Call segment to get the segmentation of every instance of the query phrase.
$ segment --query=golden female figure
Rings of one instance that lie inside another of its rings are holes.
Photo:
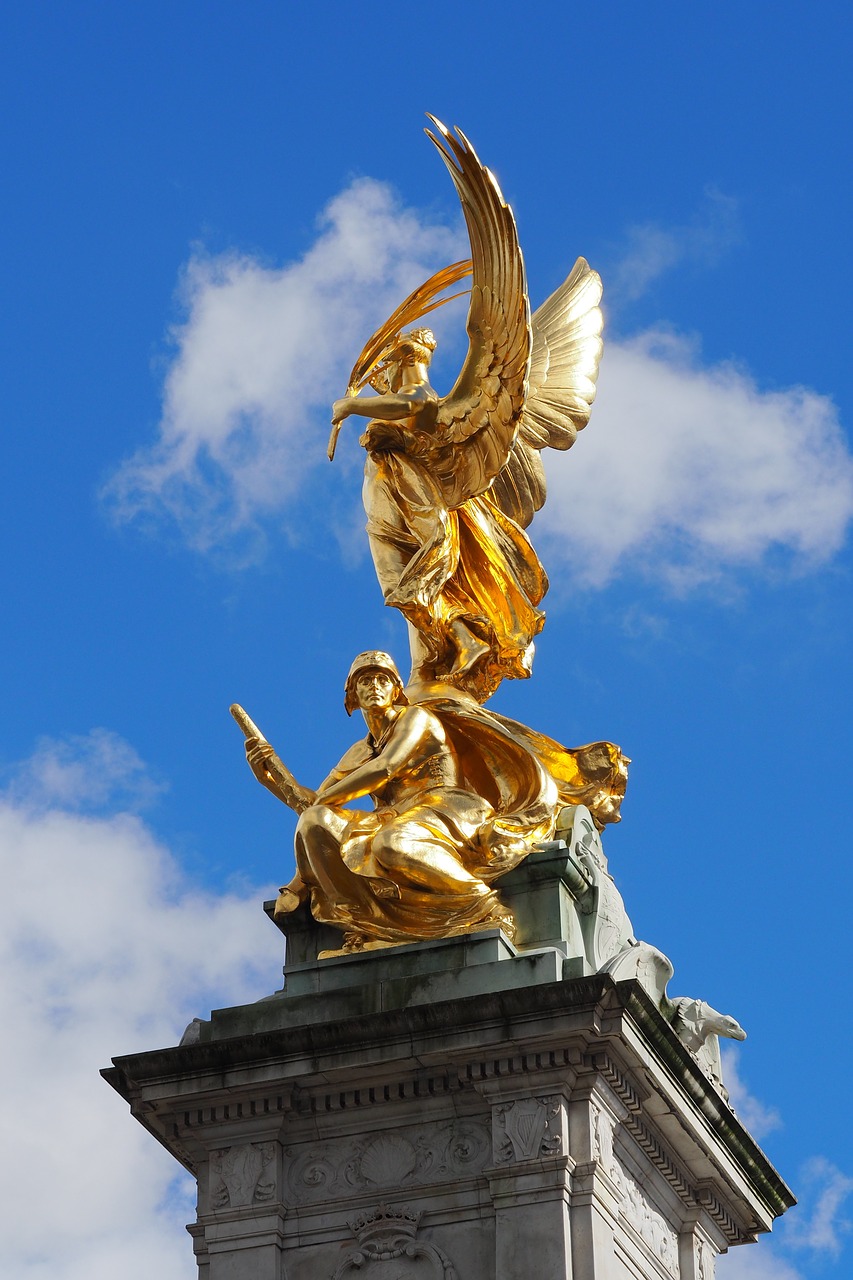
[[[457,139],[434,120],[442,141],[428,131],[450,171],[461,199],[471,241],[472,261],[444,269],[412,294],[367,344],[350,377],[350,394],[334,404],[331,455],[339,425],[352,413],[372,419],[360,441],[368,452],[364,490],[368,537],[385,602],[400,609],[409,622],[413,681],[450,683],[484,701],[504,678],[530,675],[534,638],[545,621],[539,606],[548,586],[546,574],[524,530],[546,498],[540,451],[545,446],[567,449],[589,418],[601,349],[600,279],[581,258],[565,282],[531,319],[523,263],[513,216],[492,176],[461,133]],[[433,308],[436,294],[471,270],[472,282],[468,321],[469,353],[452,392],[442,399],[430,385],[428,371],[436,340],[428,328],[400,329]],[[357,394],[369,381],[380,394],[368,398]]]

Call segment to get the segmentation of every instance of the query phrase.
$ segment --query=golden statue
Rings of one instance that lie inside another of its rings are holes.
[[[458,140],[433,119],[442,141],[427,129],[449,169],[459,193],[470,236],[472,259],[442,270],[413,293],[368,342],[351,374],[349,394],[334,404],[330,457],[342,422],[352,414],[371,418],[361,441],[367,452],[364,492],[368,538],[385,602],[400,609],[409,623],[413,681],[444,681],[484,701],[503,679],[530,675],[534,638],[545,621],[539,607],[549,582],[525,531],[545,499],[545,481],[540,452],[546,446],[567,450],[589,419],[601,350],[600,277],[580,258],[562,286],[531,317],[515,221],[495,181],[461,133]],[[468,320],[469,352],[450,395],[440,398],[430,385],[428,371],[436,340],[428,328],[400,329],[436,307],[435,296],[470,272],[472,279]],[[356,393],[370,382],[379,395],[363,397]]]
[[[441,139],[427,129],[453,177],[468,225],[472,259],[443,268],[410,295],[367,343],[351,374],[347,396],[334,404],[330,459],[343,421],[352,414],[370,418],[361,442],[367,451],[364,496],[371,553],[386,603],[401,610],[408,622],[412,668],[405,686],[392,659],[380,650],[361,654],[353,662],[346,684],[345,709],[361,708],[369,734],[350,749],[316,792],[300,785],[240,706],[231,708],[245,735],[249,765],[262,784],[300,814],[295,840],[297,873],[275,904],[279,920],[308,900],[314,918],[344,931],[344,952],[498,926],[512,936],[514,921],[491,885],[554,832],[561,808],[583,802],[599,827],[618,819],[628,760],[607,741],[573,750],[481,706],[504,679],[530,676],[534,638],[545,622],[540,606],[548,580],[525,531],[546,497],[540,452],[545,446],[567,449],[589,418],[601,349],[600,278],[579,258],[565,283],[531,316],[515,222],[494,178],[460,132],[456,138],[430,116]],[[468,275],[472,277],[467,328],[470,350],[452,392],[440,398],[428,381],[435,336],[417,321],[449,299],[440,295]],[[368,794],[375,804],[372,812],[347,807]],[[377,395],[358,395],[369,383]]]
[[[616,820],[624,789],[626,761],[611,743],[597,743],[572,751],[517,723],[485,710],[470,696],[452,689],[447,697],[432,689],[422,702],[410,700],[421,692],[416,685],[406,690],[392,658],[382,651],[368,651],[355,657],[345,684],[345,708],[362,710],[369,734],[350,748],[316,792],[300,785],[240,706],[231,710],[246,735],[247,760],[259,781],[300,815],[295,838],[297,873],[276,900],[276,917],[285,916],[309,899],[313,918],[343,930],[345,952],[418,939],[445,937],[498,925],[512,937],[513,919],[490,884],[521,861],[538,842],[551,836],[559,809],[568,804],[585,803],[599,823]],[[367,794],[375,801],[371,812],[346,807]]]

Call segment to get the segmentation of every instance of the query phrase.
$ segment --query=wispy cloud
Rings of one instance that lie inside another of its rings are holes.
[[[802,1199],[779,1224],[771,1237],[762,1237],[757,1244],[739,1247],[719,1259],[717,1272],[719,1280],[804,1280],[815,1273],[813,1263],[823,1272],[826,1260],[836,1261],[841,1255],[845,1241],[853,1226],[845,1211],[846,1202],[853,1191],[853,1179],[823,1157],[815,1157],[807,1163],[797,1180]],[[789,1250],[811,1254],[803,1269],[785,1256]]]
[[[781,1117],[776,1109],[768,1106],[751,1093],[740,1074],[739,1059],[737,1052],[721,1046],[723,1076],[732,1106],[741,1121],[754,1137],[760,1141],[769,1133],[781,1127],[782,1123]]]
[[[803,1209],[786,1223],[785,1239],[788,1246],[827,1254],[834,1258],[839,1256],[846,1238],[853,1229],[853,1223],[847,1212],[847,1201],[853,1191],[853,1179],[823,1157],[814,1157],[805,1167],[802,1176],[805,1192]]]
[[[172,518],[199,551],[226,547],[239,558],[263,555],[263,531],[273,521],[303,528],[316,518],[317,494],[332,478],[325,455],[330,403],[341,391],[352,361],[373,328],[430,269],[468,251],[459,234],[399,205],[387,187],[365,178],[346,189],[325,209],[317,239],[298,262],[275,269],[246,256],[192,257],[181,288],[185,318],[172,334],[174,353],[165,381],[158,440],[123,464],[105,492],[117,517]],[[771,562],[801,572],[825,562],[842,546],[853,511],[853,461],[832,401],[807,387],[762,390],[746,371],[730,364],[707,366],[695,346],[676,334],[655,330],[607,346],[592,423],[568,454],[545,452],[551,494],[531,533],[564,581],[593,590],[628,572],[682,593]],[[730,234],[734,215],[724,197],[712,197],[707,218],[681,231],[639,230],[623,271],[637,286],[685,255],[711,254]],[[354,526],[359,484],[342,466],[333,517],[342,532]]]
[[[660,275],[677,266],[692,263],[706,267],[712,265],[730,248],[739,241],[741,235],[736,201],[710,186],[694,218],[684,226],[663,226],[653,223],[638,224],[628,229],[625,250],[610,274],[608,281],[608,297],[611,305],[617,306],[640,297]]]
[[[676,335],[657,332],[610,345],[606,353],[593,420],[569,454],[546,453],[550,496],[535,528],[547,535],[549,564],[556,560],[573,580],[599,588],[627,571],[682,592],[778,556],[796,572],[826,562],[842,546],[853,511],[853,462],[832,401],[804,387],[764,392],[745,371],[729,365],[703,366],[692,346]]]
[[[738,1246],[718,1259],[716,1271],[717,1280],[807,1280],[800,1270],[780,1257],[774,1241],[763,1238],[755,1244]]]
[[[70,811],[96,811],[105,807],[135,810],[146,807],[165,787],[153,779],[146,765],[132,746],[118,734],[103,728],[95,728],[85,735],[70,735],[64,738],[40,738],[32,757],[5,770],[8,797],[24,807],[38,809],[55,805]]]
[[[274,989],[280,966],[280,943],[260,918],[261,891],[247,896],[208,893],[185,881],[171,855],[137,816],[117,811],[89,817],[69,809],[60,798],[69,779],[92,796],[102,786],[97,756],[83,743],[76,766],[65,743],[55,798],[0,793],[0,864],[4,891],[0,900],[0,1018],[9,1050],[0,1057],[0,1085],[14,1104],[5,1108],[0,1123],[5,1158],[0,1166],[0,1198],[4,1207],[0,1273],[21,1280],[108,1280],[119,1273],[128,1280],[184,1280],[194,1268],[184,1224],[193,1217],[193,1183],[132,1119],[125,1105],[97,1075],[112,1055],[176,1043],[193,1015],[207,1016],[211,1007],[258,998]],[[46,1228],[41,1193],[51,1196],[50,1223]],[[44,766],[38,756],[19,772]]]
[[[106,488],[105,497],[118,518],[167,515],[178,521],[190,542],[201,550],[259,533],[264,516],[286,512],[298,500],[307,470],[325,461],[331,402],[343,392],[351,365],[368,336],[410,290],[437,266],[466,254],[461,234],[401,206],[388,186],[362,178],[330,202],[320,220],[320,235],[301,260],[275,269],[245,255],[193,256],[184,273],[180,296],[185,319],[171,334],[175,353],[166,376],[158,440],[125,462]]]

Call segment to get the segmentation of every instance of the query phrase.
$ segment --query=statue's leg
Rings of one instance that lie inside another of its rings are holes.
[[[486,896],[492,892],[484,882],[468,872],[454,854],[428,826],[403,818],[386,824],[373,839],[371,850],[376,863],[394,879],[401,877],[417,886],[444,893],[460,893],[464,895]]]
[[[351,926],[355,919],[382,915],[367,878],[352,872],[342,859],[341,848],[352,819],[365,816],[354,811],[338,810],[325,805],[314,805],[304,811],[297,824],[295,846],[298,874],[304,884],[312,890],[312,912],[317,919],[342,927]]]
[[[296,874],[287,885],[281,887],[275,905],[274,918],[281,918],[291,913],[308,899],[312,887],[318,884],[311,851],[329,840],[335,845],[336,851],[331,854],[340,860],[340,844],[349,819],[327,806],[312,806],[303,812],[298,823],[295,844],[297,868]],[[319,841],[318,832],[323,834]]]

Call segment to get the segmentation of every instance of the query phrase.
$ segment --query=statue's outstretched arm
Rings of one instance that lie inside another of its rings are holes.
[[[317,802],[337,805],[344,804],[359,797],[370,794],[404,769],[418,764],[423,753],[424,731],[426,724],[426,713],[419,707],[407,707],[401,714],[395,725],[389,742],[376,756],[360,765],[330,785],[324,784],[317,794]]]
[[[352,415],[391,421],[396,421],[419,414],[429,403],[435,403],[437,398],[429,387],[416,386],[385,395],[361,397],[357,396],[348,396],[336,401],[333,407],[332,423],[336,425]]]

